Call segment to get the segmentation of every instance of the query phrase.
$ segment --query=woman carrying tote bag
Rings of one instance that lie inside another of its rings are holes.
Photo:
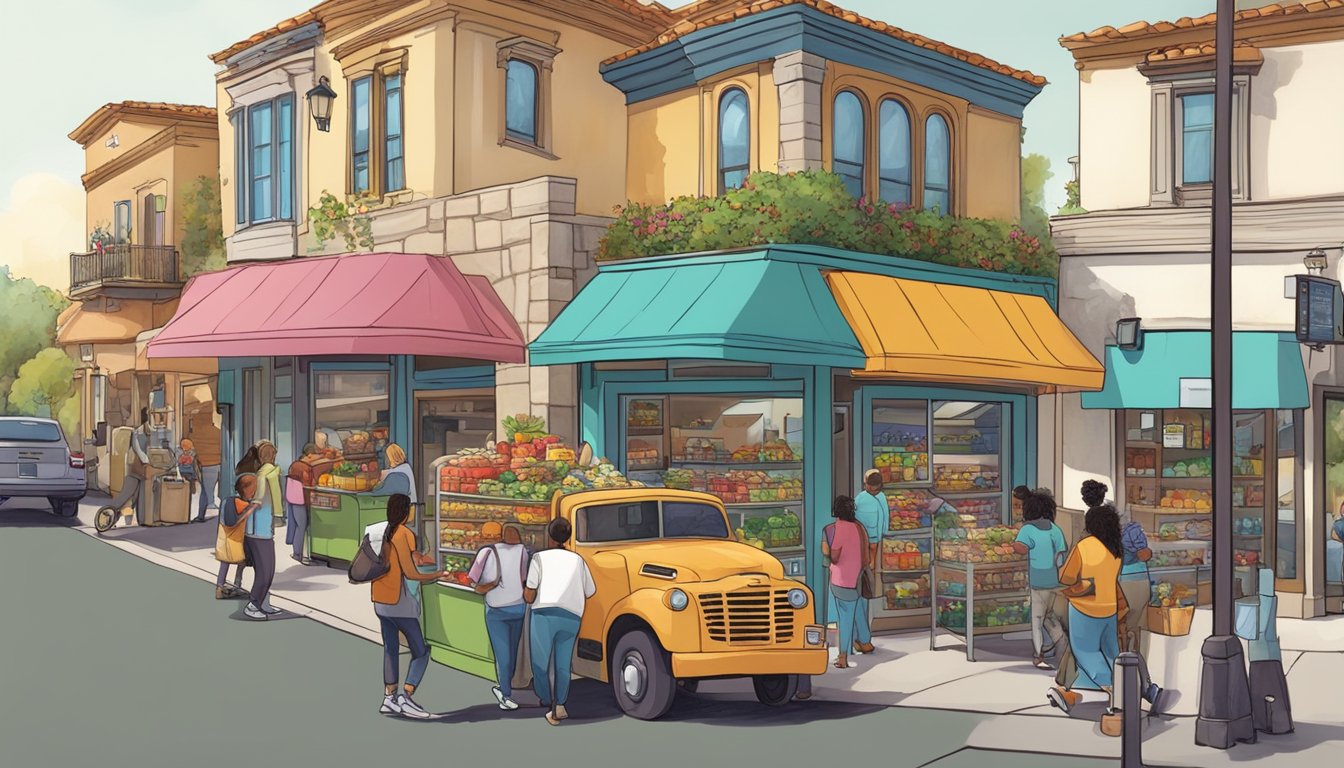
[[[229,500],[232,510],[226,510],[222,503],[215,550],[215,557],[220,563],[216,586],[216,599],[227,599],[246,595],[241,586],[242,573],[246,558],[244,549],[245,527],[246,519],[261,506],[254,500],[258,485],[257,477],[252,474],[245,474],[238,477],[235,483],[236,498]],[[236,565],[236,573],[233,586],[226,583],[229,565]],[[226,524],[226,518],[232,518],[232,524]]]
[[[827,534],[822,546],[829,563],[830,590],[837,607],[837,620],[839,639],[839,651],[834,667],[842,669],[853,667],[847,658],[856,638],[862,644],[871,643],[871,637],[858,609],[859,601],[873,591],[872,574],[869,570],[870,549],[866,530],[855,518],[855,502],[851,496],[837,496],[833,504],[833,514],[838,520],[827,528]]]

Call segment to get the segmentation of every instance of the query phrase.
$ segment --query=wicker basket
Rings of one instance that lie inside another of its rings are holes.
[[[1172,607],[1146,606],[1146,623],[1148,631],[1165,636],[1187,636],[1190,632],[1195,610],[1194,606],[1178,606]]]

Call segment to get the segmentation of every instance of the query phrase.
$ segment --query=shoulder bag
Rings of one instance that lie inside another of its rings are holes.
[[[484,595],[498,587],[502,579],[502,562],[496,545],[490,545],[487,550],[495,556],[497,571],[497,579],[493,582],[476,584],[473,589],[476,593]],[[529,561],[528,553],[524,547],[520,562],[520,583],[526,583],[526,572]]]
[[[390,552],[393,542],[385,541],[380,553],[375,554],[368,534],[364,534],[358,550],[349,567],[348,576],[350,583],[369,583],[381,577],[390,571]]]
[[[232,564],[244,563],[247,559],[244,545],[246,520],[250,513],[242,515],[237,514],[234,498],[230,498],[220,505],[220,517],[215,548],[215,558],[220,562]]]
[[[872,564],[868,563],[862,567],[857,584],[861,599],[873,599],[881,596],[877,584],[877,577]],[[865,558],[870,550],[870,543],[867,539],[866,530],[859,523],[854,523],[860,530],[862,541],[862,553]]]

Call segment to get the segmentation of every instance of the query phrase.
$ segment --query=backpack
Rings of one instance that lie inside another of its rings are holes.
[[[380,554],[375,554],[369,536],[364,534],[358,550],[349,567],[348,576],[350,583],[369,583],[381,577],[390,571],[390,564],[388,557],[391,547],[389,542],[385,542]]]

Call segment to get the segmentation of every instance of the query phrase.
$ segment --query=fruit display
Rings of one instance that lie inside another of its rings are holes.
[[[927,570],[930,565],[931,554],[929,541],[925,539],[909,539],[887,538],[882,541],[880,550],[882,570],[888,572],[907,572]]]
[[[462,554],[443,554],[442,569],[447,572],[442,579],[443,582],[466,586],[470,585],[469,571],[473,562],[473,556]]]
[[[1029,622],[1030,608],[1026,601],[1003,601],[985,604],[976,601],[973,619],[974,627],[1005,627],[1018,626]],[[938,603],[938,624],[951,629],[966,629],[966,605],[964,600],[939,598]]]
[[[769,472],[758,470],[732,470],[720,475],[712,475],[707,478],[707,492],[720,497],[725,504],[759,503],[802,500],[803,496],[801,472]]]
[[[1261,553],[1257,550],[1234,549],[1233,558],[1233,562],[1235,566],[1242,567],[1255,566],[1260,564]]]
[[[1201,547],[1195,547],[1179,548],[1154,548],[1152,557],[1148,564],[1150,568],[1160,568],[1167,567],[1201,565],[1205,564],[1208,553],[1208,549]]]
[[[1156,475],[1156,453],[1154,449],[1126,448],[1125,466],[1127,475],[1133,477],[1152,477]]]
[[[363,462],[342,461],[333,465],[328,472],[318,477],[318,486],[326,488],[356,492],[361,492],[370,490],[377,486],[380,480],[379,464],[375,461]]]
[[[1181,509],[1205,512],[1211,510],[1212,495],[1210,491],[1190,490],[1174,490],[1167,490],[1159,501],[1158,507],[1165,509]]]
[[[631,400],[628,407],[627,425],[631,427],[657,428],[663,425],[661,401],[649,400]]]
[[[794,448],[782,439],[775,439],[760,445],[744,446],[735,449],[730,455],[730,461],[734,463],[790,463],[799,460]]]
[[[494,521],[504,523],[514,522],[528,526],[545,525],[549,520],[549,505],[505,500],[496,501],[470,500],[448,496],[440,499],[438,507],[441,518],[456,521]]]
[[[350,456],[356,456],[370,453],[374,450],[373,440],[369,432],[363,431],[356,431],[342,441],[342,449],[344,454]]]
[[[926,491],[918,489],[890,489],[885,492],[889,509],[889,529],[894,531],[920,529],[930,527],[932,520],[932,514],[943,502]]]
[[[994,467],[966,464],[937,464],[934,468],[934,488],[943,491],[987,491],[999,489],[999,469]]]
[[[1186,584],[1160,581],[1153,585],[1149,604],[1156,607],[1175,607],[1195,604],[1197,597],[1197,591]]]
[[[1234,462],[1233,469],[1235,475],[1255,477],[1262,477],[1264,474],[1264,463],[1263,459],[1256,457],[1237,457]]]
[[[801,523],[796,513],[791,510],[781,509],[772,511],[769,515],[761,514],[746,516],[741,527],[736,530],[738,540],[761,549],[795,548],[802,545]]]
[[[881,473],[884,483],[905,483],[922,482],[928,480],[928,453],[879,452],[874,455],[874,468]]]
[[[687,490],[706,491],[708,484],[708,473],[702,471],[677,468],[672,468],[660,473],[660,482],[665,487]]]
[[[1261,484],[1250,484],[1248,485],[1234,485],[1233,490],[1233,505],[1239,507],[1261,507],[1264,503],[1264,486]]]
[[[1210,477],[1212,473],[1212,459],[1208,456],[1172,461],[1164,461],[1162,468],[1162,478],[1199,478]]]
[[[928,453],[928,444],[926,430],[903,425],[880,424],[875,422],[873,426],[874,431],[873,442],[874,447],[904,453]]]
[[[924,574],[913,579],[888,582],[884,583],[884,594],[887,610],[928,609],[931,599],[928,574]]]
[[[996,525],[986,528],[977,527],[980,521],[974,516],[948,512],[941,512],[934,518],[934,525],[938,559],[943,561],[977,563],[1005,563],[1025,560],[1025,556],[1017,554],[1011,547],[1017,536],[1018,528]]]

